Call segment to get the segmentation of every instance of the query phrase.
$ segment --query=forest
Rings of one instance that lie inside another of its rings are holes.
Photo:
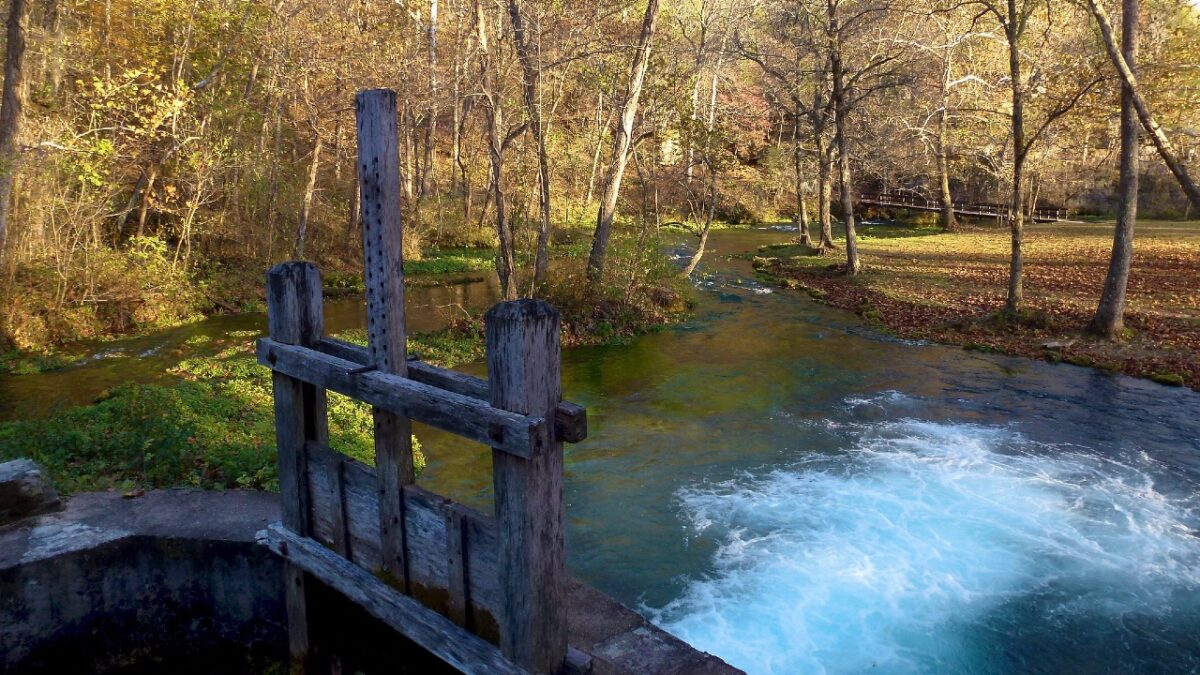
[[[996,205],[1009,214],[994,223],[1012,234],[1002,311],[1016,317],[1024,307],[1023,247],[1035,208],[1069,209],[1073,217],[1121,217],[1095,333],[1119,336],[1135,218],[1187,219],[1200,197],[1186,167],[1195,167],[1200,138],[1200,9],[1186,0],[1125,0],[1119,8],[1098,0],[695,0],[667,3],[446,0],[342,3],[222,0],[8,0],[0,145],[1,342],[19,351],[176,324],[204,315],[256,307],[264,268],[291,257],[315,260],[331,278],[360,269],[353,99],[361,88],[388,87],[399,91],[406,259],[436,258],[438,251],[492,249],[503,298],[534,294],[592,305],[605,300],[579,297],[579,276],[620,305],[656,283],[638,276],[662,227],[682,227],[696,236],[685,274],[695,270],[712,227],[785,221],[799,228],[799,242],[854,276],[862,268],[854,215],[871,217],[856,201],[864,194],[903,193],[941,205],[937,228],[957,230],[953,202]],[[553,253],[586,264],[549,265]]]

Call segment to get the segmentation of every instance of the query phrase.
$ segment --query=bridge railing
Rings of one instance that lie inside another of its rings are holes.
[[[923,196],[906,193],[868,193],[860,195],[859,202],[868,204],[928,211],[940,211],[942,206],[939,201],[931,200]],[[984,204],[975,204],[963,202],[952,202],[952,207],[955,212],[964,215],[975,215],[1005,219],[1011,217],[1011,211],[1006,205]],[[1066,219],[1069,215],[1069,209],[1035,209],[1031,214],[1033,221],[1052,222]]]

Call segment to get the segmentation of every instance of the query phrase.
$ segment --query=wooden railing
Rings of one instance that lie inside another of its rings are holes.
[[[861,194],[857,202],[863,204],[893,207],[925,211],[941,212],[942,206],[939,201],[928,199],[920,195],[901,192]],[[963,202],[952,202],[952,208],[956,214],[1004,219],[1008,219],[1012,211],[1004,205],[967,203]],[[1054,222],[1068,219],[1069,209],[1035,209],[1030,216],[1036,222]]]
[[[560,672],[567,663],[562,443],[580,441],[586,434],[586,410],[561,400],[559,312],[543,301],[526,300],[497,304],[485,315],[488,381],[408,359],[406,342],[395,93],[379,89],[360,93],[356,101],[368,316],[368,346],[361,347],[324,336],[320,272],[309,262],[289,262],[274,267],[267,275],[269,337],[258,341],[257,361],[272,370],[283,521],[267,529],[261,540],[286,560],[288,622],[294,671],[329,669],[314,660],[309,584],[315,578],[457,669],[469,673]],[[417,421],[491,446],[495,497],[494,517],[488,517],[414,485],[410,422]],[[375,424],[375,467],[370,467],[341,454],[328,444],[327,390],[372,404]],[[498,647],[477,634],[497,632]]]

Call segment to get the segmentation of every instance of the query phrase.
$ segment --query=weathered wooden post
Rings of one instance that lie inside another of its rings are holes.
[[[501,605],[498,618],[501,650],[513,662],[534,672],[556,672],[563,664],[567,650],[564,579],[563,448],[552,423],[545,425],[545,436],[538,440],[527,459],[494,448],[492,453],[496,517],[499,546],[498,556]],[[552,420],[561,401],[559,313],[551,304],[536,300],[521,300],[497,304],[485,316],[490,403],[497,408]]]
[[[396,93],[390,89],[363,90],[356,96],[356,115],[358,146],[358,172],[360,181],[366,294],[368,310],[368,338],[371,366],[383,373],[407,377],[406,336],[404,305],[403,245],[396,104]],[[380,488],[379,514],[383,570],[406,591],[410,592],[404,512],[404,486],[414,483],[410,419],[375,407],[374,413],[376,462]]]
[[[272,375],[282,517],[283,526],[301,536],[311,535],[310,500],[306,442],[328,443],[326,390],[273,370]],[[267,275],[268,328],[271,339],[284,344],[316,348],[323,334],[323,313],[320,272],[312,263],[294,261],[274,266]],[[289,646],[293,672],[303,672],[309,653],[309,643],[306,590],[306,573],[290,563],[285,566],[286,600],[289,629]]]

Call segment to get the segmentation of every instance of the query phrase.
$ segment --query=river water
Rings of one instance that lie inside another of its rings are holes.
[[[989,673],[1194,672],[1200,665],[1200,393],[1085,369],[889,339],[845,313],[755,281],[748,262],[727,257],[786,237],[778,231],[713,232],[692,321],[627,345],[564,351],[563,384],[565,395],[589,409],[589,439],[566,449],[569,568],[692,644],[753,673]],[[427,428],[417,429],[430,460],[421,484],[483,509],[490,509],[490,451]]]

